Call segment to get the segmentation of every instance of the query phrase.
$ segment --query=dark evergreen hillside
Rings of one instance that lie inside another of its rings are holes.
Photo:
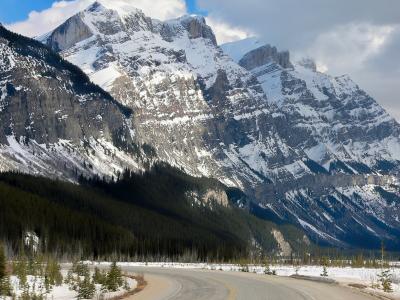
[[[277,244],[271,233],[274,224],[256,218],[233,206],[222,206],[216,203],[195,203],[186,196],[187,192],[196,192],[200,194],[206,190],[224,188],[219,182],[203,178],[194,178],[167,166],[157,166],[148,172],[141,174],[126,172],[118,181],[111,183],[98,179],[82,179],[79,185],[32,176],[12,173],[0,174],[0,239],[5,239],[16,251],[21,246],[21,237],[25,231],[35,231],[40,238],[42,251],[55,252],[60,255],[80,255],[86,257],[106,257],[115,253],[124,258],[138,256],[142,258],[155,259],[163,257],[176,258],[191,254],[191,259],[204,260],[208,259],[229,260],[237,258],[247,257],[254,252],[250,242],[256,241],[265,254],[272,255],[277,248]],[[303,233],[291,227],[281,229],[282,233],[288,232],[293,239],[293,247],[300,250]]]

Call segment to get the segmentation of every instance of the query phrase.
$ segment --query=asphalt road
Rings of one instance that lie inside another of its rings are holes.
[[[169,299],[180,300],[231,300],[235,299],[240,300],[299,300],[354,300],[377,299],[361,293],[356,290],[344,287],[338,285],[274,276],[261,275],[249,273],[180,269],[129,267],[123,267],[124,271],[135,273],[143,273],[149,285],[141,292],[133,296],[128,300],[165,300]]]

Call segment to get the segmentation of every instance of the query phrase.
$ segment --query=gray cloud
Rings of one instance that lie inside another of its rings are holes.
[[[295,57],[308,56],[315,58],[320,65],[326,67],[331,75],[349,74],[364,89],[377,99],[393,116],[400,120],[400,1],[396,0],[285,0],[197,0],[201,8],[210,11],[209,17],[255,33],[263,40],[267,41],[281,49],[289,49]]]
[[[198,0],[199,6],[209,11],[210,15],[227,21],[233,25],[238,25],[246,27],[261,34],[273,42],[280,43],[283,47],[290,46],[298,42],[302,44],[308,40],[308,42],[321,32],[327,31],[339,24],[344,24],[352,22],[357,22],[361,23],[366,22],[379,25],[400,23],[400,1],[396,0],[317,0],[249,0],[244,1],[240,0]]]

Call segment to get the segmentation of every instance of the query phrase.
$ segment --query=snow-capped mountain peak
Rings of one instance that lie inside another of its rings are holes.
[[[266,44],[266,43],[262,41],[257,37],[250,37],[245,39],[237,41],[226,43],[221,45],[221,47],[227,55],[231,57],[235,62],[239,62],[239,61],[245,54]]]
[[[99,11],[103,11],[106,9],[110,9],[115,11],[122,17],[129,15],[136,14],[143,14],[143,12],[132,4],[132,1],[126,0],[96,0],[85,10],[91,12]]]
[[[290,68],[285,67],[285,62],[291,63],[285,55],[270,46],[261,46],[247,53],[239,60],[239,64],[253,73],[261,84],[269,102],[277,105],[276,115],[285,115],[284,119],[290,124],[290,132],[284,129],[281,133],[293,148],[299,148],[307,153],[309,157],[325,167],[329,171],[337,167],[337,160],[348,164],[347,168],[341,167],[339,172],[356,173],[364,173],[366,169],[378,171],[382,161],[392,161],[396,166],[400,157],[399,148],[392,145],[400,143],[400,125],[373,99],[368,95],[347,75],[335,77],[319,72],[315,62],[309,58],[303,59]],[[295,132],[303,138],[295,139],[291,136]],[[242,43],[237,46],[242,49]],[[230,44],[231,51],[234,45]],[[278,129],[284,128],[278,125]]]
[[[241,43],[238,51],[232,43],[228,47],[235,57],[229,58],[216,43],[214,33],[202,17],[188,16],[166,21],[155,20],[136,10],[125,9],[122,13],[116,8],[100,2],[77,14],[47,35],[43,41],[69,61],[78,66],[96,83],[111,94],[118,102],[131,108],[135,114],[127,124],[140,145],[145,145],[149,155],[183,169],[189,174],[216,178],[228,185],[242,188],[250,198],[258,202],[257,209],[264,209],[276,217],[293,222],[330,242],[341,244],[351,226],[336,229],[331,226],[329,219],[350,214],[377,232],[385,231],[381,225],[371,224],[370,218],[383,219],[373,212],[379,207],[384,215],[383,196],[377,196],[373,189],[355,189],[351,187],[372,184],[384,186],[389,184],[390,178],[381,176],[382,173],[392,174],[399,166],[400,155],[399,126],[378,104],[347,77],[334,77],[318,72],[313,62],[307,61],[293,65],[290,60],[290,53],[253,39]],[[370,211],[357,215],[358,197],[350,194],[353,190],[369,199],[380,199],[379,205],[369,203],[363,206]],[[334,205],[340,207],[339,211],[330,208]],[[347,206],[336,202],[350,202]],[[397,226],[394,220],[389,226]]]
[[[60,51],[64,57],[84,70],[92,80],[108,91],[120,102],[134,109],[137,133],[142,134],[143,142],[153,145],[162,159],[174,165],[182,166],[188,173],[216,176],[230,185],[244,186],[283,176],[310,172],[302,162],[303,153],[297,154],[273,133],[277,131],[271,123],[268,104],[264,99],[264,94],[252,75],[222,52],[216,43],[215,35],[202,16],[188,16],[166,21],[159,21],[137,13],[125,16],[124,22],[116,11],[101,8],[87,10],[74,16],[51,33],[45,42],[54,49]],[[295,163],[296,167],[285,167],[282,161]],[[239,174],[235,170],[237,165],[245,166]],[[257,133],[256,127],[263,128],[264,134]],[[231,170],[238,174],[228,178]],[[68,42],[59,46],[59,40]],[[268,165],[272,166],[273,172]]]

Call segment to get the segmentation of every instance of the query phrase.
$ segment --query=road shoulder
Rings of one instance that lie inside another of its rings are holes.
[[[147,283],[146,287],[140,292],[130,296],[124,299],[131,300],[140,300],[163,299],[172,299],[173,295],[177,293],[180,289],[180,287],[177,287],[177,283],[173,280],[169,280],[166,276],[162,276],[151,274],[145,274],[144,278]]]

